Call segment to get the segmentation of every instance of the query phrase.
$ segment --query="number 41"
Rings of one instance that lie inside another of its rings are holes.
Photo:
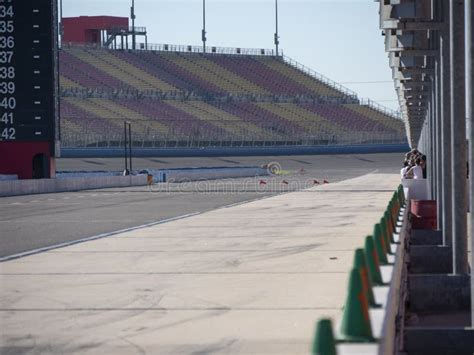
[[[4,113],[1,118],[0,121],[1,122],[5,124],[13,124],[13,113]]]

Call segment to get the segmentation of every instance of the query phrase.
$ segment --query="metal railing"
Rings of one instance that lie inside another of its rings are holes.
[[[204,53],[203,45],[186,45],[164,44],[137,43],[137,50],[142,51],[156,51],[169,52],[192,53]],[[275,56],[275,50],[271,49],[240,48],[238,47],[227,47],[207,46],[206,49],[206,54],[216,54],[239,55],[269,56]],[[280,56],[283,53],[280,51]],[[121,49],[120,46],[116,48]]]
[[[141,33],[146,33],[146,27],[140,26],[134,26],[136,27],[128,26],[119,26],[117,27],[112,27],[106,30],[109,31],[107,32],[114,34],[127,33],[134,33],[132,32],[143,34]]]
[[[334,81],[306,66],[289,57],[285,55],[282,55],[283,60],[290,65],[299,70],[307,74],[329,86],[334,89],[341,92],[343,94],[357,99],[357,94],[353,91]]]
[[[213,147],[261,147],[284,146],[317,146],[340,145],[393,144],[406,144],[406,139],[401,139],[398,137],[388,135],[376,138],[370,136],[370,131],[364,135],[360,135],[358,139],[354,139],[353,135],[350,140],[343,137],[334,138],[330,136],[324,137],[315,137],[309,136],[292,139],[265,140],[249,139],[197,139],[191,136],[178,138],[170,137],[140,137],[132,136],[132,146],[146,148],[190,148]],[[95,148],[99,147],[108,148],[113,148],[124,147],[124,138],[120,136],[106,135],[85,135],[63,134],[61,141],[62,148]]]
[[[358,104],[358,101],[346,96],[340,97],[325,97],[305,95],[300,95],[296,96],[292,95],[260,94],[249,94],[245,93],[237,94],[212,94],[200,92],[184,91],[170,91],[164,92],[160,90],[156,89],[139,90],[128,87],[118,87],[112,90],[105,88],[62,88],[60,90],[60,97],[93,98],[106,98],[110,99],[123,98],[145,98],[155,100],[178,100],[182,101],[193,100],[199,100],[207,102],[227,102],[231,101],[238,102],[264,102],[289,103],[335,104],[339,105],[346,104]]]
[[[137,42],[135,51],[151,51],[168,52],[191,53],[204,53],[202,45],[187,45],[165,44],[158,44]],[[228,47],[206,46],[206,54],[216,54],[239,55],[268,56],[275,56],[276,54],[275,49],[265,49],[233,47]],[[95,49],[102,48],[99,44],[68,42],[62,42],[62,47],[69,48],[79,47],[80,48],[90,48]],[[133,51],[132,50],[129,42],[128,46],[124,44],[123,48],[120,43],[117,43],[116,49]],[[283,51],[279,51],[279,56],[283,56]],[[111,50],[110,48],[102,47],[105,49]]]
[[[402,116],[400,111],[393,110],[374,101],[369,99],[360,99],[360,104],[362,105],[366,105],[373,109],[382,113],[385,115],[390,116],[397,119],[402,120]]]

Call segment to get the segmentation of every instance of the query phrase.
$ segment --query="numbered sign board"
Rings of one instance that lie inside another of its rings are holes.
[[[54,141],[55,123],[54,92],[54,71],[53,32],[54,34],[52,0],[0,0],[0,141]]]

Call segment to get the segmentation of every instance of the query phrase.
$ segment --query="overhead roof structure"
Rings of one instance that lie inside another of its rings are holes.
[[[438,51],[434,49],[431,33],[443,28],[443,23],[435,20],[433,14],[432,0],[377,0],[380,4],[380,27],[385,38],[385,47],[388,54],[390,66],[402,113],[402,117],[405,122],[408,139],[411,146],[417,146],[427,113],[428,103],[434,70],[432,57],[438,55]]]

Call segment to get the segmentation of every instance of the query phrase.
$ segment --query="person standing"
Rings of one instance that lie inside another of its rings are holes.
[[[426,179],[427,177],[426,159],[426,155],[422,155],[421,158],[421,165],[423,173],[423,178]]]
[[[422,166],[422,160],[421,158],[417,158],[415,162],[416,165],[407,171],[406,175],[409,176],[412,174],[414,179],[423,179],[423,170],[421,164]]]
[[[400,170],[400,174],[402,179],[406,179],[407,178],[406,176],[407,172],[410,168],[409,162],[406,159],[403,164],[403,168]]]

